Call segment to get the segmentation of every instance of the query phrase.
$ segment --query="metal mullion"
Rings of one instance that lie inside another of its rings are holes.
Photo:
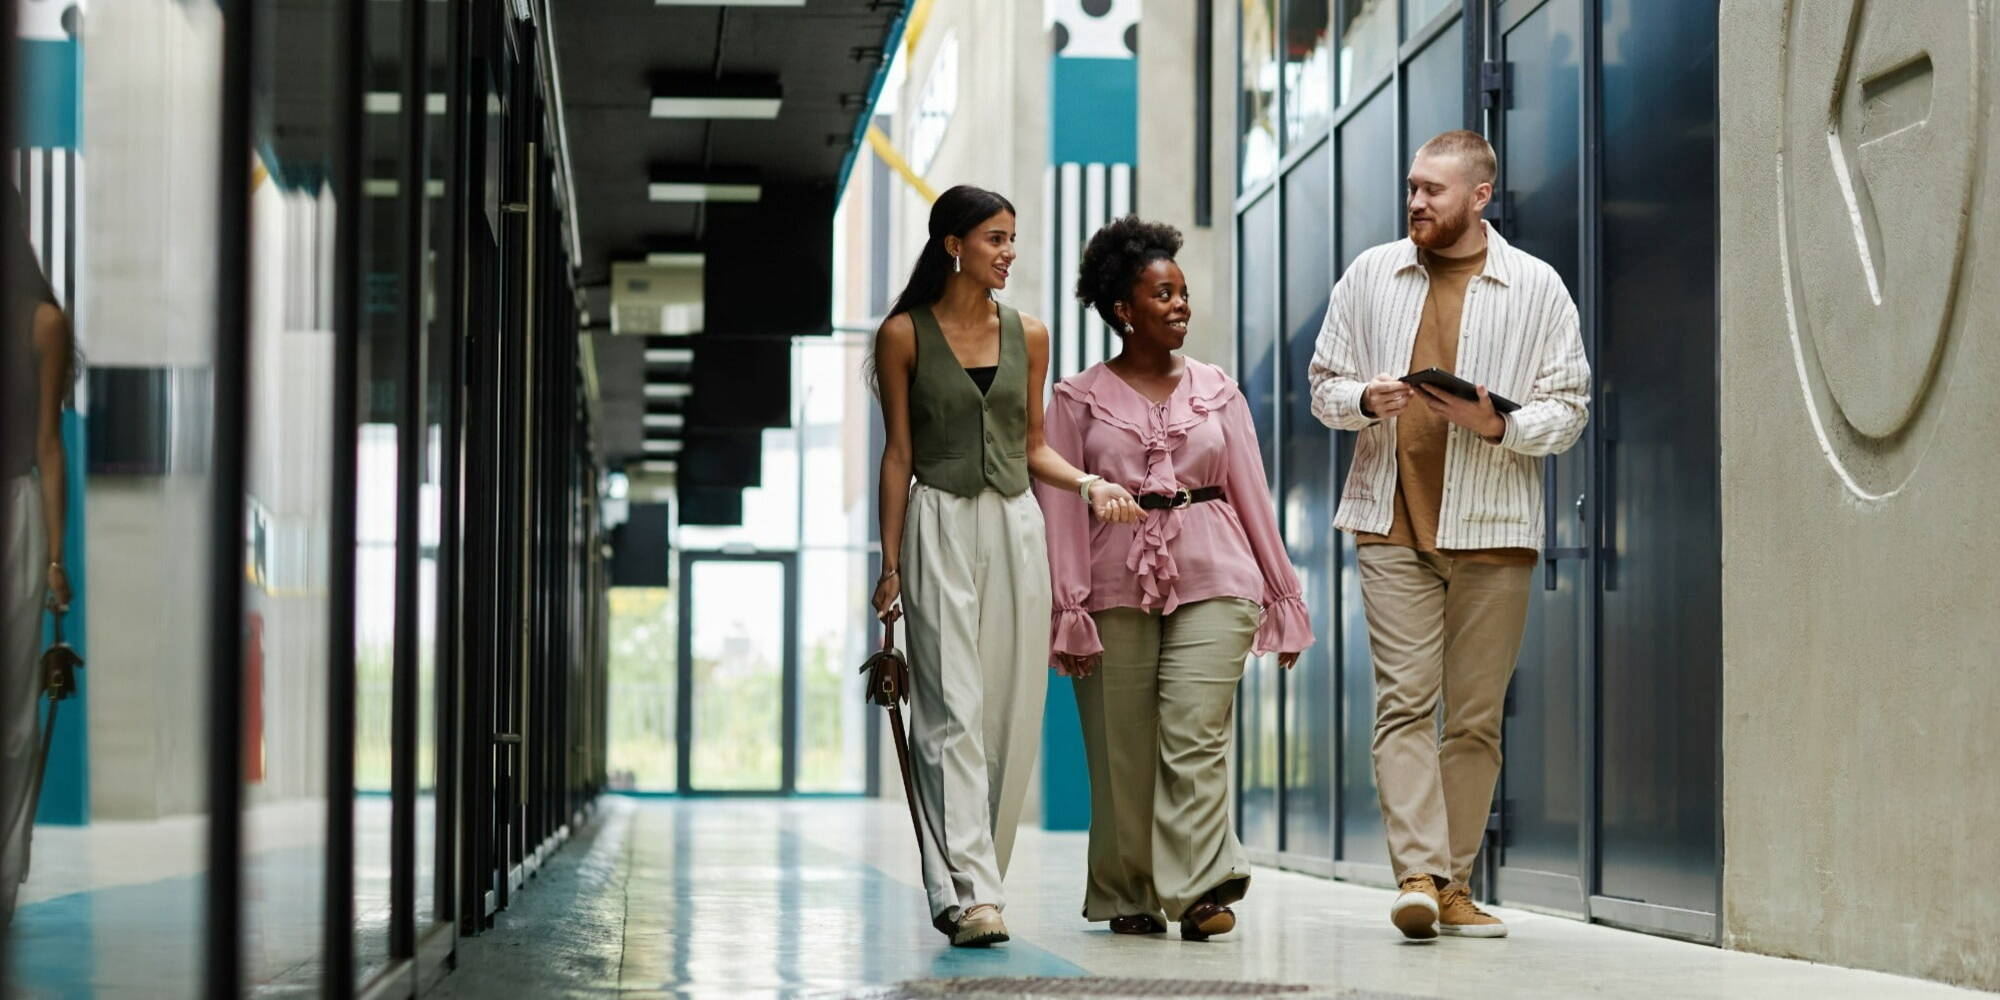
[[[1335,109],[1330,115],[1325,132],[1301,143],[1296,155],[1287,155],[1270,177],[1242,191],[1235,201],[1235,212],[1240,216],[1274,188],[1286,172],[1318,148],[1319,144],[1345,125],[1347,121],[1370,104],[1371,100],[1385,87],[1397,79],[1397,71],[1392,69],[1357,91],[1358,96]]]
[[[1281,159],[1275,171],[1275,179],[1279,184],[1306,159],[1328,143],[1331,137],[1331,128],[1315,132],[1301,142]]]
[[[681,550],[678,561],[677,595],[676,722],[675,731],[676,753],[676,791],[683,796],[693,792],[691,763],[692,695],[692,571],[696,560],[688,551]]]
[[[1419,28],[1400,44],[1398,52],[1398,62],[1407,62],[1419,55],[1434,42],[1448,31],[1452,24],[1456,23],[1460,17],[1460,10],[1447,6],[1434,15],[1431,21]]]
[[[1278,171],[1278,186],[1275,191],[1275,219],[1271,236],[1274,265],[1270,279],[1273,289],[1273,337],[1270,349],[1273,362],[1269,389],[1272,435],[1272,467],[1267,472],[1267,479],[1277,497],[1283,494],[1285,458],[1281,443],[1285,438],[1286,422],[1283,401],[1284,378],[1282,361],[1288,336],[1285,295],[1288,259],[1286,241],[1288,210],[1288,192],[1283,185],[1289,178],[1289,168]],[[1287,820],[1290,810],[1287,793],[1290,687],[1288,671],[1277,670],[1269,674],[1277,689],[1276,739],[1277,743],[1277,771],[1274,797],[1277,807],[1276,828],[1276,848],[1283,853],[1287,838]],[[1275,656],[1266,655],[1265,665],[1267,669],[1275,665]]]
[[[208,839],[205,890],[204,984],[208,996],[233,997],[243,992],[243,853],[244,841],[242,759],[244,586],[241,567],[245,514],[251,291],[248,279],[250,228],[249,190],[234,171],[217,172],[215,347],[213,377],[208,616],[206,642],[209,665],[207,772]],[[242,0],[224,0],[217,164],[247,163],[252,151],[252,106],[256,48],[255,4]]]
[[[1363,85],[1356,88],[1355,96],[1343,104],[1336,107],[1330,120],[1334,127],[1339,127],[1369,103],[1385,87],[1397,81],[1400,77],[1401,59],[1375,77],[1364,81]]]
[[[416,762],[419,643],[420,486],[423,464],[426,347],[422,309],[426,219],[426,12],[423,0],[402,0],[402,181],[400,188],[403,252],[400,301],[403,341],[402,389],[399,399],[396,491],[395,616],[392,662],[392,726],[389,955],[393,959],[414,958]]]
[[[1602,509],[1606,471],[1600,455],[1603,444],[1597,426],[1586,427],[1585,446],[1578,451],[1587,463],[1583,479],[1594,501],[1586,507],[1592,521],[1580,540],[1591,556],[1578,561],[1579,587],[1590,595],[1581,647],[1588,651],[1588,662],[1576,665],[1579,678],[1577,737],[1580,776],[1579,879],[1582,884],[1585,920],[1593,919],[1593,902],[1601,888],[1598,827],[1601,742],[1598,675],[1604,660],[1602,627],[1603,596],[1597,555],[1612,539],[1592,540],[1605,521]],[[1581,104],[1582,164],[1579,188],[1580,263],[1580,320],[1593,366],[1602,359],[1602,214],[1600,208],[1602,177],[1602,12],[1599,0],[1580,0],[1584,46]],[[1601,384],[1601,369],[1593,380]]]
[[[1348,667],[1345,654],[1345,593],[1341,583],[1342,550],[1340,532],[1331,535],[1329,588],[1332,605],[1332,637],[1327,639],[1334,704],[1332,741],[1334,749],[1331,765],[1330,809],[1332,813],[1331,858],[1336,865],[1345,857],[1344,823],[1347,813],[1343,785],[1347,750],[1345,738],[1345,678]],[[1343,134],[1335,130],[1329,137],[1330,164],[1328,173],[1330,217],[1328,229],[1332,243],[1329,260],[1337,274],[1341,270],[1342,246],[1345,234],[1342,230],[1343,204],[1340,180],[1345,152]],[[1331,451],[1326,494],[1337,505],[1340,493],[1340,430],[1329,433],[1328,446]]]
[[[433,699],[435,754],[434,797],[435,830],[433,919],[452,922],[457,891],[457,836],[461,823],[458,695],[464,648],[462,547],[460,533],[463,529],[463,338],[468,327],[466,262],[469,186],[468,156],[469,148],[466,73],[470,64],[465,4],[452,4],[446,17],[450,43],[446,69],[447,130],[451,144],[445,248],[441,256],[446,268],[440,300],[452,305],[439,313],[443,319],[445,391],[440,447],[440,524],[436,590],[438,605],[435,633],[443,638],[438,645]]]
[[[1549,4],[1552,0],[1537,0],[1537,2],[1527,3],[1516,9],[1509,10],[1504,17],[1500,17],[1497,8],[1494,12],[1496,16],[1494,25],[1497,35],[1503,37]]]

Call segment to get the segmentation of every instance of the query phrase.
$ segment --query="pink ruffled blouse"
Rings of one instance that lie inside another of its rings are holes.
[[[1264,611],[1253,645],[1255,653],[1302,651],[1314,641],[1300,586],[1281,539],[1248,405],[1235,383],[1220,368],[1187,358],[1184,376],[1166,403],[1154,403],[1100,363],[1055,385],[1045,420],[1045,440],[1074,465],[1127,488],[1135,495],[1222,486],[1225,497],[1175,510],[1146,511],[1138,524],[1099,523],[1076,491],[1036,485],[1044,515],[1053,586],[1052,650],[1084,656],[1103,651],[1092,612],[1127,606],[1170,614],[1182,605],[1218,597],[1238,597],[1258,603]]]

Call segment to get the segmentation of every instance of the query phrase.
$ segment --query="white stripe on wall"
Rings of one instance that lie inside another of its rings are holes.
[[[1059,374],[1068,375],[1082,370],[1079,335],[1081,330],[1082,309],[1072,293],[1081,246],[1075,235],[1081,210],[1081,194],[1082,170],[1080,164],[1066,163],[1058,166],[1058,216],[1051,221],[1051,228],[1058,233],[1061,243],[1056,258],[1057,272],[1053,275],[1051,284],[1057,291],[1061,307],[1058,313],[1059,338],[1063,346]]]
[[[1052,333],[1052,376],[1058,378],[1079,372],[1115,353],[1118,339],[1096,314],[1076,301],[1073,293],[1081,255],[1090,238],[1107,222],[1129,213],[1134,202],[1135,180],[1130,164],[1064,163],[1052,168],[1047,177],[1052,190],[1047,201],[1055,213],[1048,227],[1050,242],[1045,251],[1050,270]]]

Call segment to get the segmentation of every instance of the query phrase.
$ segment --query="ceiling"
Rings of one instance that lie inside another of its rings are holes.
[[[677,463],[668,477],[682,489],[739,490],[749,484],[743,463],[714,458],[758,445],[760,429],[791,409],[789,353],[774,364],[770,341],[830,330],[832,216],[840,174],[907,4],[897,0],[807,0],[803,5],[654,3],[647,0],[565,0],[551,9],[581,244],[579,272],[599,378],[602,459],[636,473],[665,466],[638,466],[638,458]],[[689,336],[611,334],[613,264],[643,262],[649,252],[703,253],[702,326]],[[775,119],[665,119],[652,116],[653,99],[745,85],[766,93],[774,78],[783,98]],[[648,183],[688,175],[747,178],[762,185],[762,198],[751,204],[654,202]],[[670,382],[688,386],[687,396],[663,395]]]

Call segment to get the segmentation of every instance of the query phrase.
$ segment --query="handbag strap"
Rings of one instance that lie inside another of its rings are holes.
[[[885,652],[893,650],[895,646],[896,624],[898,616],[893,615],[883,621],[884,625],[881,650]]]

